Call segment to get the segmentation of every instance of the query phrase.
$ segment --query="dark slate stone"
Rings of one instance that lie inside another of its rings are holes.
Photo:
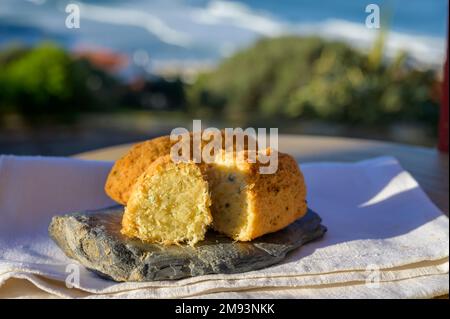
[[[321,223],[320,217],[311,210],[302,218],[280,231],[260,237],[250,242],[235,242],[227,237],[212,231],[208,232],[205,240],[194,247],[187,246],[164,246],[157,244],[150,244],[125,237],[120,233],[120,229],[123,207],[117,206],[101,210],[75,213],[62,216],[56,216],[52,219],[49,229],[50,236],[64,252],[67,256],[78,261],[83,265],[104,277],[119,281],[148,281],[174,279],[220,273],[239,273],[263,268],[278,263],[283,260],[288,252],[324,235],[326,229]]]

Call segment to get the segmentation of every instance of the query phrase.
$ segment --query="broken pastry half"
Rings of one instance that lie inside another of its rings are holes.
[[[278,151],[278,168],[273,174],[262,174],[260,169],[263,165],[256,156],[256,163],[248,160],[250,152],[244,151],[241,157],[238,153],[222,151],[209,166],[207,173],[212,202],[211,211],[213,219],[212,228],[238,241],[249,241],[268,233],[277,231],[285,227],[304,215],[307,211],[306,198],[306,189],[303,176],[295,159],[289,155]],[[267,148],[266,152],[274,152]]]
[[[242,153],[221,151],[211,164],[173,163],[169,155],[161,157],[151,164],[135,183],[126,207],[122,223],[122,233],[131,237],[137,237],[144,241],[166,244],[177,244],[183,242],[193,245],[204,239],[206,231],[209,227],[237,241],[249,241],[268,233],[280,230],[304,215],[307,211],[306,198],[306,189],[303,176],[294,158],[287,154],[278,153],[278,168],[273,174],[261,174],[261,162],[257,159],[254,163],[248,160],[248,151]]]
[[[178,163],[171,162],[170,154],[159,158],[150,165],[138,179],[132,191],[125,210],[122,222],[122,233],[127,236],[138,238],[146,242],[160,243],[166,245],[184,243],[192,245],[204,239],[206,231],[212,220],[210,209],[211,202],[208,183],[201,165],[192,162]]]

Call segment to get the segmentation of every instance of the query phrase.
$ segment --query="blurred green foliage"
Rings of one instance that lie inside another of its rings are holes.
[[[436,125],[438,116],[438,98],[433,90],[436,83],[436,75],[431,71],[420,71],[408,67],[406,55],[400,53],[394,60],[383,61],[383,33],[369,53],[363,53],[339,42],[330,42],[317,38],[285,37],[261,40],[252,47],[238,53],[221,63],[215,70],[200,75],[195,83],[187,89],[188,104],[193,114],[210,115],[216,117],[222,116],[235,121],[247,123],[253,119],[286,118],[317,119],[342,123],[364,125],[384,125],[396,121],[412,121],[424,123],[431,126]]]
[[[88,86],[94,80],[110,88],[117,83],[112,77],[94,67],[87,61],[83,59],[74,59],[63,49],[51,43],[44,43],[34,48],[30,49],[18,46],[8,48],[0,53],[0,113],[13,112],[21,114],[27,121],[32,123],[55,118],[59,121],[70,121],[80,112],[97,109],[101,109],[104,105],[101,92],[96,92],[98,88],[93,89]],[[109,108],[114,107],[114,103],[107,106]]]
[[[76,57],[52,43],[43,43],[33,48],[17,46],[0,50],[0,118],[7,112],[19,114],[30,124],[41,124],[43,120],[72,121],[82,112],[110,112],[129,109],[164,110],[188,110],[192,116],[217,118],[241,125],[249,125],[257,121],[264,123],[282,123],[283,119],[311,119],[353,125],[378,127],[400,122],[420,123],[434,129],[437,124],[439,92],[436,92],[436,74],[432,71],[414,69],[408,65],[408,56],[400,53],[396,58],[387,60],[383,58],[384,32],[379,38],[370,52],[363,53],[339,42],[332,42],[313,37],[286,37],[265,39],[225,60],[216,69],[199,75],[193,84],[186,84],[179,80],[169,81],[159,77],[143,78],[134,83],[127,83],[92,65],[88,60]]]
[[[88,59],[75,56],[58,46],[50,42],[40,44],[32,48],[11,45],[0,50],[0,126],[2,121],[2,114],[10,113],[19,114],[27,124],[36,125],[46,124],[47,122],[66,123],[74,122],[79,114],[89,112],[113,112],[125,110],[153,109],[158,110],[184,109],[185,102],[184,91],[184,83],[177,79],[169,81],[159,77],[154,76],[149,79],[139,79],[138,87],[132,84],[127,83],[109,72],[94,66]]]

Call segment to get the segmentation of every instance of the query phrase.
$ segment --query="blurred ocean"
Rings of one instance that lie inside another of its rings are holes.
[[[368,3],[377,3],[382,9],[382,26],[389,30],[386,46],[386,56],[393,56],[400,50],[407,51],[415,63],[435,67],[441,67],[445,55],[448,5],[448,0],[396,0],[387,1],[355,0],[331,0],[311,1],[289,0],[242,0],[238,2],[217,0],[131,0],[127,1],[105,0],[75,2],[59,0],[0,0],[0,44],[15,42],[33,43],[46,39],[52,39],[73,50],[94,49],[106,49],[127,54],[133,62],[126,72],[130,74],[142,69],[153,72],[165,67],[193,68],[211,65],[241,48],[249,45],[259,38],[290,34],[318,35],[327,38],[340,39],[363,49],[370,47],[378,31],[365,26],[366,13],[365,8]],[[65,6],[69,3],[79,3],[81,11],[81,29],[67,29],[65,25]]]

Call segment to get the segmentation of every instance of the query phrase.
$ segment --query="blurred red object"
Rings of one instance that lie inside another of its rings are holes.
[[[439,143],[438,147],[440,151],[447,152],[448,154],[449,148],[449,89],[449,78],[448,74],[449,68],[448,62],[449,58],[449,35],[448,33],[447,56],[444,68],[444,77],[442,91],[441,109],[440,113],[439,134]]]
[[[94,65],[106,71],[116,72],[128,65],[128,60],[127,56],[123,54],[115,53],[106,49],[96,49],[98,50],[90,49],[79,49],[74,52],[76,57],[80,58],[84,58],[90,61]]]

